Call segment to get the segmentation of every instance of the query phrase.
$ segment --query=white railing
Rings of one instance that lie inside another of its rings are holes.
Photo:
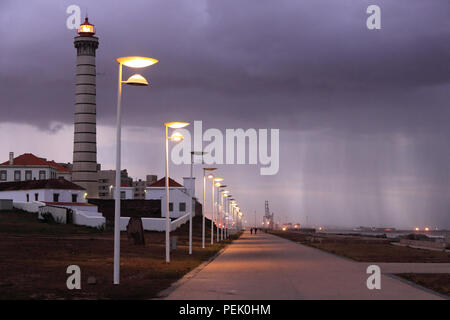
[[[143,229],[149,231],[157,231],[161,232],[165,231],[166,227],[166,218],[142,218]],[[174,231],[189,220],[189,213],[188,213],[170,222],[170,231]],[[126,228],[129,222],[130,217],[120,217],[120,231],[126,231]]]

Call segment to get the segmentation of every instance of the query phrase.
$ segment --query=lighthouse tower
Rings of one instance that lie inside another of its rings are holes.
[[[98,38],[94,36],[95,32],[94,25],[90,24],[87,17],[85,21],[77,31],[78,35],[74,39],[74,45],[77,50],[76,80],[74,130],[73,166],[72,173],[72,181],[77,184],[83,187],[87,190],[87,197],[92,198],[98,198],[98,178],[97,157],[96,134],[96,50],[99,44]]]

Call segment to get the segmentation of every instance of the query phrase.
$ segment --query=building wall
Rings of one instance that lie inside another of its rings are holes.
[[[85,190],[65,190],[43,189],[39,189],[35,190],[28,190],[6,191],[0,191],[0,199],[10,199],[14,202],[31,202],[35,201],[46,202],[54,202],[53,194],[57,193],[59,194],[59,198],[58,202],[72,202],[72,194],[77,194],[77,203],[84,203],[87,201],[84,197]],[[35,196],[37,194],[38,197],[36,201]],[[30,196],[27,200],[27,193]]]
[[[102,170],[98,172],[98,191],[100,199],[114,199],[113,187],[115,186],[115,170]],[[127,169],[121,170],[121,185],[127,185],[131,186],[133,181],[128,175]]]
[[[190,196],[186,193],[186,189],[183,187],[171,187],[169,191],[169,202],[173,204],[173,209],[170,213],[170,218],[177,218],[189,212]],[[166,208],[166,191],[164,187],[147,187],[146,198],[148,200],[161,200],[161,216],[165,218]],[[185,210],[180,210],[180,204],[184,204]]]
[[[52,179],[56,179],[58,175],[57,171],[54,167],[24,166],[12,166],[8,165],[8,166],[2,165],[4,166],[0,166],[0,182],[22,181],[26,181],[26,172],[31,172],[31,178],[27,180],[40,180],[40,171],[45,172],[45,176],[42,180]],[[14,180],[15,171],[20,171],[20,180]],[[6,180],[2,180],[2,172],[6,172]]]

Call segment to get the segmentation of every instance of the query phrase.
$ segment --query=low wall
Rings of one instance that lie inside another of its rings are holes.
[[[156,231],[161,232],[165,231],[166,227],[166,218],[142,218],[143,229],[147,231]],[[189,213],[188,213],[170,222],[170,231],[174,231],[189,220]],[[130,217],[120,217],[120,230],[125,232],[129,221]]]
[[[44,206],[39,208],[38,214],[38,218],[42,220],[46,219],[45,218],[44,215],[47,214],[51,214],[55,222],[65,224],[67,223],[67,209],[65,208],[50,206]]]
[[[81,225],[90,227],[99,228],[104,228],[106,223],[106,220],[100,213],[96,212],[89,211],[73,210],[73,223],[77,225]]]
[[[13,202],[13,207],[27,212],[34,213],[38,213],[39,211],[39,207],[45,206],[45,204],[41,202],[37,201],[32,201],[34,202]]]

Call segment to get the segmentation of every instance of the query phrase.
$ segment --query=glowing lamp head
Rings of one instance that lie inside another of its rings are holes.
[[[144,68],[150,66],[159,62],[157,59],[145,57],[135,56],[130,56],[128,57],[121,57],[116,59],[117,62],[131,68]]]
[[[169,127],[173,129],[178,129],[183,128],[189,125],[191,123],[183,122],[167,122],[169,123],[165,123],[165,126]]]
[[[95,33],[95,26],[90,23],[89,22],[87,17],[86,16],[84,23],[81,24],[79,30],[78,28],[77,33],[81,36],[93,36]]]
[[[125,81],[126,84],[136,86],[147,86],[149,85],[148,81],[141,75],[139,74],[135,74],[130,77],[129,77],[127,81]]]
[[[83,198],[86,199],[88,195],[88,193],[84,193]]]
[[[214,177],[214,175],[210,174],[208,175],[208,179],[213,179]]]
[[[170,138],[171,139],[175,142],[179,142],[183,140],[184,138],[182,134],[178,132],[174,132]]]

